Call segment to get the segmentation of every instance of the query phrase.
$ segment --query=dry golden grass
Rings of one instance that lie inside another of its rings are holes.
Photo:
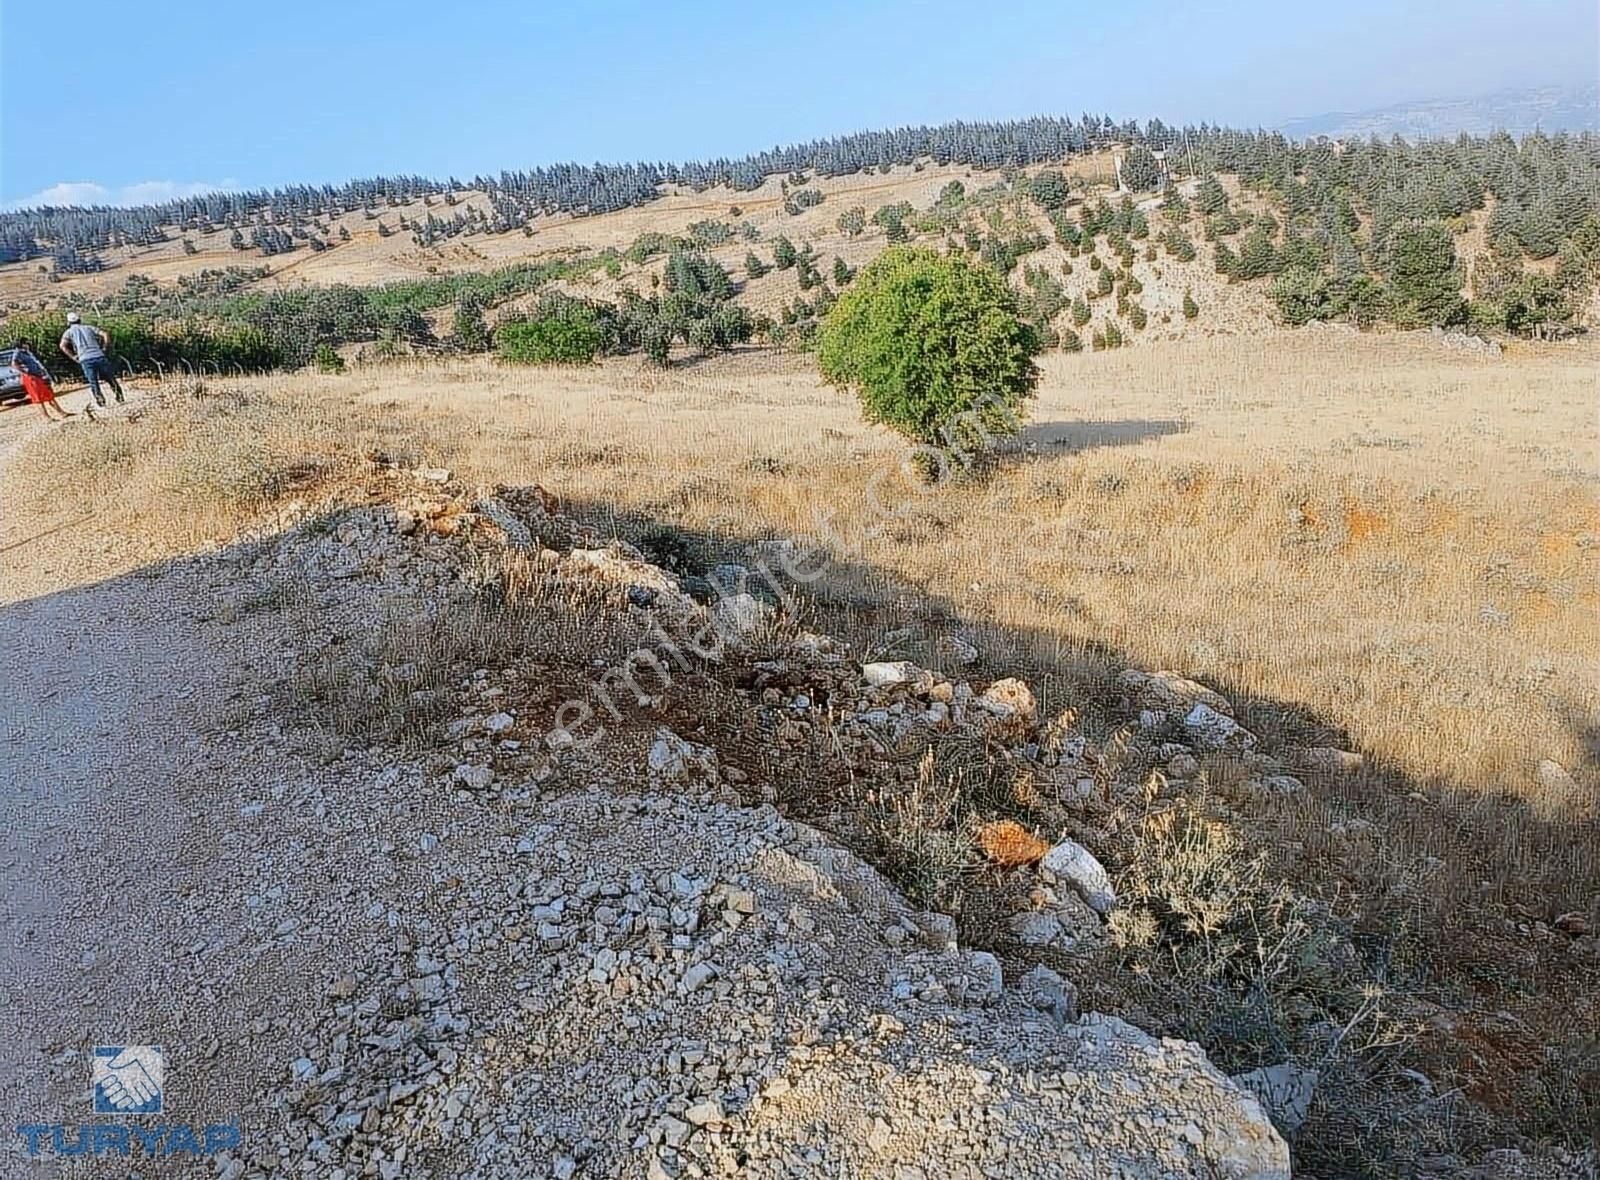
[[[1592,350],[1575,347],[1495,360],[1456,353],[1423,337],[1357,337],[1331,331],[1162,345],[1112,354],[1049,357],[1026,453],[1008,458],[990,478],[916,489],[900,474],[901,443],[861,423],[849,398],[821,385],[804,360],[758,351],[658,372],[626,359],[587,369],[513,370],[477,361],[363,369],[339,376],[294,375],[244,382],[242,398],[212,389],[187,412],[60,431],[21,460],[22,480],[86,488],[108,523],[134,524],[155,547],[174,552],[229,537],[242,521],[371,446],[485,481],[540,482],[569,502],[678,527],[732,545],[775,535],[832,541],[836,561],[818,588],[821,599],[877,610],[909,594],[990,630],[1015,651],[985,651],[992,665],[1014,658],[1112,652],[1141,667],[1173,667],[1237,693],[1302,709],[1346,731],[1359,747],[1418,778],[1523,797],[1550,811],[1594,802],[1593,737],[1600,713],[1600,516]],[[1552,797],[1537,768],[1547,758],[1567,767],[1585,790],[1578,799]]]
[[[1585,734],[1596,719],[1600,537],[1591,351],[1571,350],[1497,361],[1459,355],[1426,340],[1305,334],[1146,348],[1115,355],[1050,358],[1029,441],[1033,449],[981,483],[959,481],[925,494],[900,479],[898,442],[859,423],[849,399],[820,386],[803,362],[752,354],[660,374],[629,363],[543,373],[465,366],[292,380],[307,403],[326,408],[326,395],[373,410],[430,457],[484,480],[538,480],[562,496],[737,542],[765,536],[834,537],[844,544],[822,596],[885,604],[907,590],[1049,653],[1109,649],[1142,666],[1174,667],[1237,692],[1305,709],[1345,729],[1361,748],[1414,774],[1566,808],[1581,800],[1547,798],[1536,767],[1551,758],[1595,788]]]

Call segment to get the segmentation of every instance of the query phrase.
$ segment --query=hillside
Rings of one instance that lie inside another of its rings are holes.
[[[534,232],[482,233],[421,247],[408,232],[382,236],[362,211],[326,219],[328,249],[259,258],[229,248],[229,230],[179,236],[159,245],[117,247],[105,253],[106,270],[59,277],[24,264],[0,267],[0,298],[16,308],[80,301],[113,308],[131,273],[173,290],[180,280],[225,267],[263,268],[267,273],[239,284],[241,293],[344,284],[370,286],[465,272],[485,272],[519,263],[614,253],[622,256],[614,276],[601,267],[559,286],[573,294],[610,299],[625,285],[644,290],[665,264],[665,254],[641,263],[627,257],[628,249],[650,234],[694,242],[692,226],[728,226],[731,240],[702,248],[742,282],[738,302],[777,319],[783,306],[803,296],[797,271],[776,269],[758,279],[747,279],[745,257],[753,251],[770,263],[773,242],[781,236],[815,251],[830,286],[834,257],[857,269],[885,246],[889,232],[869,223],[853,236],[838,227],[839,216],[856,207],[868,218],[879,209],[905,203],[918,211],[931,210],[944,186],[955,180],[976,193],[989,188],[1011,229],[1052,238],[1047,214],[1025,198],[1002,199],[1013,190],[1003,172],[932,166],[892,168],[887,174],[816,179],[807,186],[824,195],[823,202],[794,215],[784,212],[786,180],[775,176],[748,193],[720,187],[698,193],[670,192],[644,206],[589,216],[558,215],[537,220]],[[1131,269],[1151,293],[1144,302],[1153,319],[1170,316],[1153,334],[1164,338],[1245,330],[1265,321],[1271,306],[1260,288],[1231,287],[1205,255],[1187,264],[1168,257],[1148,263],[1140,252]],[[1070,277],[1060,272],[1067,252],[1052,240],[1024,261],[1055,276],[1068,303],[1094,291],[1094,273],[1081,264]],[[449,197],[454,204],[413,202],[386,209],[379,219],[391,226],[441,213],[485,209],[488,198],[480,191],[464,190]],[[1074,208],[1091,199],[1118,197],[1113,185],[1095,182],[1096,168],[1079,163],[1083,184],[1072,202]],[[1191,325],[1181,315],[1182,294],[1188,287],[1215,313]],[[1114,168],[1109,154],[1097,161],[1102,178]],[[989,231],[976,208],[964,221]],[[185,252],[182,236],[194,244],[196,253]],[[1102,305],[1098,322],[1114,313]]]
[[[1295,140],[1323,136],[1351,139],[1402,137],[1448,139],[1461,134],[1484,135],[1505,132],[1518,137],[1541,131],[1546,133],[1600,131],[1600,85],[1565,87],[1545,87],[1507,90],[1467,98],[1410,102],[1353,112],[1341,112],[1295,118],[1280,124],[1282,132]]]
[[[356,182],[344,189],[222,195],[130,212],[54,210],[0,216],[0,234],[15,261],[0,267],[0,300],[23,335],[48,336],[52,320],[32,321],[25,313],[74,305],[144,317],[146,346],[122,349],[130,364],[206,362],[226,368],[305,364],[316,346],[425,350],[486,348],[498,320],[548,313],[553,292],[619,307],[635,321],[610,347],[637,347],[658,309],[629,301],[674,290],[666,265],[679,253],[709,258],[728,276],[719,295],[747,317],[732,335],[804,347],[816,320],[860,267],[895,240],[973,253],[1008,273],[1027,315],[1064,349],[1243,332],[1319,319],[1522,335],[1567,333],[1589,322],[1600,265],[1600,145],[1591,137],[1492,137],[1441,144],[1306,142],[1206,128],[1116,125],[1109,120],[922,129],[906,143],[884,132],[740,161],[662,169],[583,169],[462,184]],[[318,292],[349,284],[370,309],[358,316],[317,312]],[[202,336],[253,331],[268,347],[214,348]],[[668,328],[681,345],[703,352],[712,336],[681,324]],[[969,162],[914,155],[925,147]],[[464,336],[456,316],[483,322]],[[793,171],[753,175],[782,161]]]

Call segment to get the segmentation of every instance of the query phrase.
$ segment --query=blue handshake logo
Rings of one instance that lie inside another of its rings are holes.
[[[161,1046],[101,1046],[94,1049],[94,1111],[100,1114],[148,1114],[161,1113],[165,1068]]]

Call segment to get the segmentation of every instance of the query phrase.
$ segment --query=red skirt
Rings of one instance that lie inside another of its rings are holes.
[[[48,380],[23,372],[21,376],[24,390],[30,402],[37,405],[41,405],[55,401],[55,395],[52,387]]]

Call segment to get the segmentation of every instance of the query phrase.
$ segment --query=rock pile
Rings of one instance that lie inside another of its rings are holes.
[[[485,671],[466,685],[450,751],[421,766],[403,761],[348,782],[336,830],[321,807],[296,844],[338,831],[373,868],[327,903],[298,899],[314,930],[335,929],[339,905],[359,905],[317,1008],[289,1026],[297,1041],[278,1086],[246,1116],[260,1131],[226,1176],[459,1177],[1160,1176],[1287,1177],[1288,1152],[1254,1094],[1217,1072],[1195,1045],[1152,1038],[1114,1018],[1079,1013],[1076,988],[1046,965],[1010,978],[994,956],[960,947],[950,918],[916,910],[863,861],[771,807],[735,803],[773,793],[724,762],[714,747],[657,722],[619,729],[600,752],[544,739],[544,718],[530,718]],[[1028,784],[1044,814],[1062,815],[1144,787],[1082,733],[1070,709],[1048,717],[1030,686],[1017,678],[950,680],[906,661],[859,664],[836,640],[803,632],[740,648],[773,620],[772,603],[733,568],[714,570],[709,593],[569,520],[536,488],[470,494],[444,474],[381,469],[368,501],[304,519],[250,557],[254,569],[292,570],[310,585],[321,615],[358,623],[395,594],[418,596],[424,611],[449,611],[511,553],[563,588],[585,587],[638,618],[713,626],[727,644],[727,670],[772,758],[827,742],[834,756],[890,793],[920,773],[912,754],[946,742],[980,749]],[[1031,883],[1012,930],[1019,943],[1064,952],[1099,939],[1117,893],[1087,829],[1043,839],[1020,827],[994,839]],[[1218,693],[1163,673],[1122,686],[1139,707],[1143,748],[1176,780],[1198,774],[1202,758],[1221,753],[1277,773]],[[959,650],[951,666],[976,667],[982,653]]]
[[[1256,1100],[1217,1072],[1194,1045],[1152,1039],[1114,1018],[1076,1016],[1072,986],[1044,968],[1010,984],[993,956],[954,947],[946,920],[915,912],[867,866],[770,809],[722,805],[695,791],[641,796],[598,786],[550,801],[527,826],[446,857],[450,884],[433,903],[399,901],[389,913],[394,936],[328,984],[326,1006],[310,1016],[277,1106],[286,1125],[264,1157],[288,1161],[287,1174],[334,1177],[737,1176],[1288,1176],[1287,1152]]]

